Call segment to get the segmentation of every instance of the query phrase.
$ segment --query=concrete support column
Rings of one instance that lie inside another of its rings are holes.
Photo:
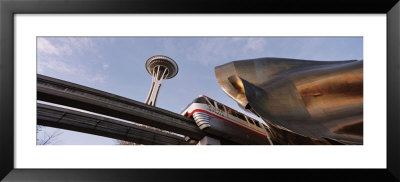
[[[199,141],[197,145],[221,145],[221,141],[217,139],[207,136],[204,137]]]

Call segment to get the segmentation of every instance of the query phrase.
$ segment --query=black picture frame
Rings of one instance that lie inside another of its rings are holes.
[[[307,0],[302,1],[282,0],[269,0],[265,1],[253,0],[244,1],[234,0],[222,0],[218,1],[206,0],[170,0],[166,1],[158,0],[141,1],[137,0],[130,1],[126,0],[83,0],[79,1],[73,0],[0,0],[0,88],[0,179],[7,181],[156,181],[213,181],[219,178],[228,178],[232,180],[300,181],[400,181],[400,153],[399,148],[400,140],[399,107],[400,99],[399,95],[400,41],[399,30],[400,4],[398,0],[380,1],[340,0],[333,1]],[[29,13],[112,13],[243,13],[381,13],[387,15],[387,99],[387,139],[387,169],[229,169],[97,169],[14,169],[14,18],[14,14],[25,14]]]

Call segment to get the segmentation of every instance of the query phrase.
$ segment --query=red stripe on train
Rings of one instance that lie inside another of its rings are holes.
[[[194,110],[190,113],[188,113],[188,117],[190,117],[196,112],[201,112],[206,113],[212,115],[212,116],[227,122],[235,125],[239,127],[247,130],[263,137],[267,138],[267,136],[250,129],[245,127],[241,125],[236,123],[233,121],[228,120],[220,116],[214,114],[205,110],[200,109],[196,109]]]

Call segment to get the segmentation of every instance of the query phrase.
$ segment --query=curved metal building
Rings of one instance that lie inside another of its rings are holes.
[[[232,62],[216,67],[215,72],[217,80],[222,89],[242,107],[261,117],[270,127],[270,133],[275,143],[284,144],[363,144],[363,61],[356,60],[340,61],[315,61],[279,58],[260,58]]]

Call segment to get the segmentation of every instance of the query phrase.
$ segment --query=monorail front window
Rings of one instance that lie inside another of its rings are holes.
[[[194,100],[184,108],[181,112],[185,111],[191,104],[196,103],[201,103],[205,104],[210,105],[206,99],[207,98],[201,97],[199,97]]]
[[[208,104],[207,100],[203,97],[199,97],[197,98],[192,102],[195,103],[199,103]]]

